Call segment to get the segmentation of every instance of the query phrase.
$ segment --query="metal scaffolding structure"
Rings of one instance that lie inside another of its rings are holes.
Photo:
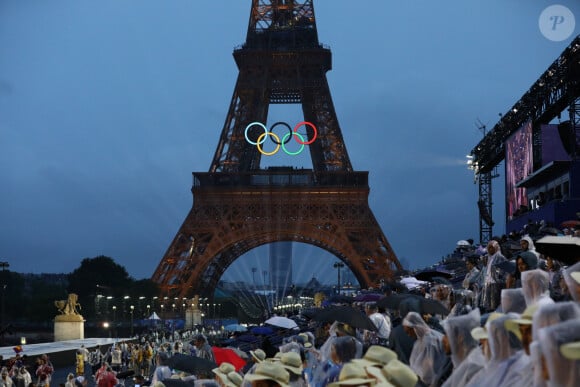
[[[471,166],[479,182],[479,197],[478,204],[480,211],[479,223],[480,227],[480,238],[482,242],[491,237],[493,222],[491,218],[492,210],[491,194],[492,190],[491,184],[492,178],[495,174],[494,169],[505,159],[505,141],[528,121],[532,121],[534,154],[534,166],[541,164],[541,140],[538,129],[541,124],[547,124],[556,117],[560,117],[562,112],[568,109],[573,138],[572,157],[576,159],[580,156],[580,109],[579,105],[580,91],[580,34],[572,42],[528,90],[502,117],[499,121],[470,152],[471,160]],[[491,222],[486,222],[484,218],[485,213],[482,209],[487,211]]]

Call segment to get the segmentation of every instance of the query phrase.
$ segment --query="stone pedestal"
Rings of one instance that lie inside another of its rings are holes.
[[[54,328],[54,342],[70,340],[84,339],[84,320],[82,316],[74,314],[76,315],[60,315],[55,317]]]
[[[202,323],[202,315],[201,310],[197,309],[189,308],[186,310],[185,317],[185,329],[193,329],[195,325],[201,325]]]

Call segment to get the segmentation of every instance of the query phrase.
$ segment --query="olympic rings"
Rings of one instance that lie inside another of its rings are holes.
[[[286,122],[276,122],[268,129],[263,123],[255,122],[250,123],[246,128],[244,133],[246,141],[250,144],[255,145],[260,153],[266,156],[271,156],[277,153],[281,147],[287,155],[294,156],[300,154],[303,150],[305,145],[311,145],[316,139],[318,134],[316,126],[310,122],[302,121],[297,124],[293,130]],[[305,141],[304,136],[297,131],[302,125],[309,126],[314,131],[314,135],[309,141]],[[248,130],[254,126],[258,126],[263,129],[264,132],[258,136],[257,141],[252,141],[248,136]],[[273,128],[280,125],[284,126],[290,131],[283,136],[280,142],[280,137],[273,132]],[[288,151],[285,146],[290,140],[292,137],[300,146],[299,150],[294,152]],[[271,140],[276,146],[274,150],[270,152],[264,152],[263,145],[266,140],[266,137],[270,137]]]

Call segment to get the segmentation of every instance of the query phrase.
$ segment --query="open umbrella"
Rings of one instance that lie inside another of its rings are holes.
[[[452,286],[452,283],[446,278],[437,276],[431,278],[431,282],[437,284],[448,285]]]
[[[437,315],[435,314],[445,315],[449,314],[449,310],[440,302],[432,299],[427,299],[418,295],[408,294],[393,294],[382,299],[377,302],[377,306],[392,309],[398,309],[401,302],[406,302],[413,306],[411,309],[419,313]]]
[[[219,365],[223,363],[223,362],[227,362],[235,366],[236,371],[238,371],[246,365],[246,361],[239,356],[236,352],[231,349],[227,348],[222,348],[213,346],[212,349],[217,364]]]
[[[561,223],[561,227],[564,228],[573,228],[577,226],[580,226],[580,220],[569,220]]]
[[[361,302],[372,302],[377,301],[383,297],[385,296],[383,294],[375,293],[364,293],[357,295],[354,299],[354,301]]]
[[[417,278],[413,277],[405,277],[400,280],[400,283],[404,285],[408,289],[412,289],[420,286],[426,283],[426,281],[418,280]]]
[[[535,242],[536,250],[545,255],[547,255],[568,265],[572,265],[580,260],[580,237],[558,236],[545,236]]]
[[[275,316],[265,321],[265,323],[270,325],[282,328],[289,329],[297,328],[298,327],[295,321],[283,316]]]
[[[227,346],[229,347],[225,347],[229,349],[230,349],[236,353],[237,355],[243,359],[248,359],[249,357],[247,353],[239,349],[239,348]]]
[[[327,301],[330,303],[349,303],[349,304],[355,301],[353,297],[340,294],[334,294],[336,295],[332,295]]]
[[[192,374],[196,374],[202,372],[209,372],[213,369],[217,367],[216,363],[206,359],[195,356],[188,355],[176,353],[169,360],[169,366],[174,369]]]
[[[244,326],[239,324],[230,324],[228,325],[227,325],[223,328],[227,331],[234,332],[243,332],[247,331],[247,327]]]
[[[432,278],[435,277],[451,278],[453,276],[450,272],[442,270],[425,270],[415,274],[415,278],[418,280],[425,281],[432,281]]]
[[[471,245],[468,241],[464,240],[460,240],[455,244],[458,246],[471,246]]]
[[[368,330],[376,331],[376,327],[369,317],[360,310],[349,306],[341,306],[337,307],[331,307],[322,309],[314,315],[312,320],[324,322],[332,322],[336,321],[344,323],[356,328]]]
[[[262,326],[258,326],[256,327],[251,328],[251,332],[254,334],[267,335],[273,334],[274,330],[270,327]]]
[[[259,338],[251,334],[245,334],[238,337],[237,336],[237,340],[240,342],[247,343],[256,343],[260,341]]]
[[[194,380],[188,381],[180,379],[170,378],[162,380],[163,384],[167,387],[195,387],[195,383]]]

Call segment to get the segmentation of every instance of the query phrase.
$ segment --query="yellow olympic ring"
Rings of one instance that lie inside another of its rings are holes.
[[[269,156],[273,155],[277,153],[281,146],[280,138],[274,133],[269,131],[261,134],[258,138],[256,142],[257,144],[257,148],[261,154],[268,156]],[[277,145],[274,151],[270,152],[264,152],[261,146],[263,138],[267,135],[272,136],[276,141]]]

